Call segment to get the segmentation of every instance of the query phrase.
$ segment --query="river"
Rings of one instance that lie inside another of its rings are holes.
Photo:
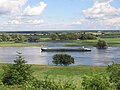
[[[89,48],[93,51],[89,52],[41,52],[41,47],[0,47],[0,63],[13,63],[14,59],[15,61],[16,56],[16,52],[21,52],[28,64],[32,64],[49,65],[53,65],[52,60],[52,56],[55,54],[59,53],[66,54],[70,54],[73,58],[74,56],[75,62],[76,63],[71,65],[85,65],[100,66],[104,66],[108,64],[109,64],[113,63],[111,62],[120,63],[120,47],[109,47],[108,49],[100,50],[95,47],[86,47]],[[49,47],[61,48],[62,46],[62,44],[66,44],[66,43],[53,43],[45,42],[42,44],[48,44],[48,48]],[[69,47],[72,48],[78,48],[76,47]],[[70,43],[67,43],[67,45],[68,44]]]

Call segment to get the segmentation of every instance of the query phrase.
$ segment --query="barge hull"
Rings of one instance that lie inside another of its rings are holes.
[[[86,49],[45,49],[41,48],[41,51],[47,51],[47,52],[51,51],[55,51],[59,52],[57,51],[62,52],[71,51],[71,52],[75,51],[73,52],[79,51],[77,52],[82,51],[92,51],[89,49],[90,50]]]

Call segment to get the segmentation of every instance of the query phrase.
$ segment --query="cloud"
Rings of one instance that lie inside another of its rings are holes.
[[[5,24],[20,24],[22,23],[18,20],[12,20],[10,21],[9,21]]]
[[[6,23],[3,23],[7,25],[7,24],[14,25],[12,24],[17,25],[21,25],[19,24],[24,25],[30,25],[30,24],[34,25],[43,24],[44,22],[44,20],[39,20],[35,19],[35,20],[30,19],[32,20],[29,20],[25,19],[27,20],[19,19],[17,20],[18,19],[12,20],[11,20]]]
[[[99,3],[107,2],[108,3],[114,1],[112,0],[93,0],[94,3],[98,2]]]
[[[74,24],[78,24],[79,25],[84,24],[89,21],[86,19],[79,19],[81,20],[71,23]]]
[[[103,2],[95,2],[92,8],[86,9],[88,10],[83,10],[83,12],[86,18],[89,19],[106,19],[118,16],[119,14],[120,16],[120,9],[117,9],[111,6],[110,4],[110,0],[106,0]],[[96,0],[98,1],[100,0]]]
[[[15,15],[13,16],[18,15],[16,16],[21,15],[40,15],[47,5],[46,3],[42,2],[41,2],[38,4],[32,7],[31,8],[28,4],[27,8],[26,6],[25,9],[23,8],[28,0],[0,0],[0,15],[13,15],[11,16]]]
[[[107,19],[103,21],[107,24],[105,25],[108,25],[116,26],[120,27],[120,17],[114,17],[116,18]]]
[[[29,20],[28,23],[33,24],[40,24],[44,23],[44,20],[39,20],[35,19],[37,20]]]
[[[27,28],[31,29],[31,26],[32,28],[34,24],[34,27],[40,26],[40,25],[45,23],[45,21],[44,20],[37,17],[36,19],[36,15],[41,15],[41,14],[47,5],[46,3],[42,2],[40,2],[36,5],[32,7],[29,6],[29,5],[26,7],[25,7],[28,0],[0,0],[0,20],[1,18],[0,23],[0,30],[5,30],[3,29],[7,30],[20,29],[25,29],[23,28],[27,29]],[[35,16],[30,16],[29,18],[29,15],[33,15]]]
[[[91,28],[97,28],[98,26],[98,25],[102,27],[102,28],[115,27],[113,26],[118,27],[120,27],[120,8],[116,8],[112,6],[111,5],[112,0],[93,0],[94,2],[93,6],[92,7],[85,10],[83,10],[84,18],[84,19],[85,23],[83,22],[84,23],[80,23],[83,25],[84,24],[87,23],[86,24],[91,25]],[[80,22],[82,21],[77,21]]]
[[[27,1],[28,0],[0,0],[0,15],[16,15],[21,14],[21,9],[25,4]]]
[[[47,5],[46,3],[42,2],[39,3],[39,4],[33,7],[27,6],[24,11],[24,15],[40,15]]]

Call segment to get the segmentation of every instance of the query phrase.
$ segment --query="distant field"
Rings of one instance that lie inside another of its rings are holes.
[[[70,42],[77,42],[77,44],[66,44],[63,46],[96,46],[98,40],[73,40]],[[105,40],[108,44],[110,46],[120,46],[120,38],[101,38],[101,40]]]
[[[29,46],[45,46],[45,44],[33,43],[20,43],[8,42],[0,42],[0,47],[4,47],[11,46],[16,47]]]

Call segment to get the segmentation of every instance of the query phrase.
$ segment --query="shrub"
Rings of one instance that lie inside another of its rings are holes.
[[[110,81],[114,83],[115,83],[117,89],[120,90],[120,64],[116,64],[112,63],[114,64],[108,66],[107,69],[107,70],[110,74],[109,73]]]
[[[24,64],[26,63],[26,62],[22,56],[21,57],[21,53],[18,53],[16,59],[15,61],[14,59],[14,63],[16,64],[10,64],[5,67],[3,67],[4,71],[2,79],[2,82],[7,85],[13,85],[18,84],[19,85],[23,84],[27,81],[29,81],[32,76],[30,75],[32,74],[31,67],[32,66]]]
[[[94,75],[92,76],[84,76],[83,78],[83,82],[82,83],[83,89],[88,90],[114,90],[113,84],[112,86],[111,83],[110,83],[108,78],[104,76],[98,75]]]
[[[32,84],[27,83],[30,84],[25,86],[26,88],[23,89],[27,90],[76,90],[77,86],[75,84],[74,85],[72,80],[60,81],[62,80],[58,81],[58,82],[53,79],[50,79],[48,76],[43,79],[39,80],[36,79],[32,80]]]
[[[107,42],[103,40],[99,40],[97,43],[97,48],[100,49],[104,49],[108,48],[108,46]]]
[[[64,54],[55,54],[53,57],[53,63],[57,65],[61,64],[59,65],[63,66],[61,65],[67,66],[73,63],[74,65],[74,58],[70,56],[72,55]]]

